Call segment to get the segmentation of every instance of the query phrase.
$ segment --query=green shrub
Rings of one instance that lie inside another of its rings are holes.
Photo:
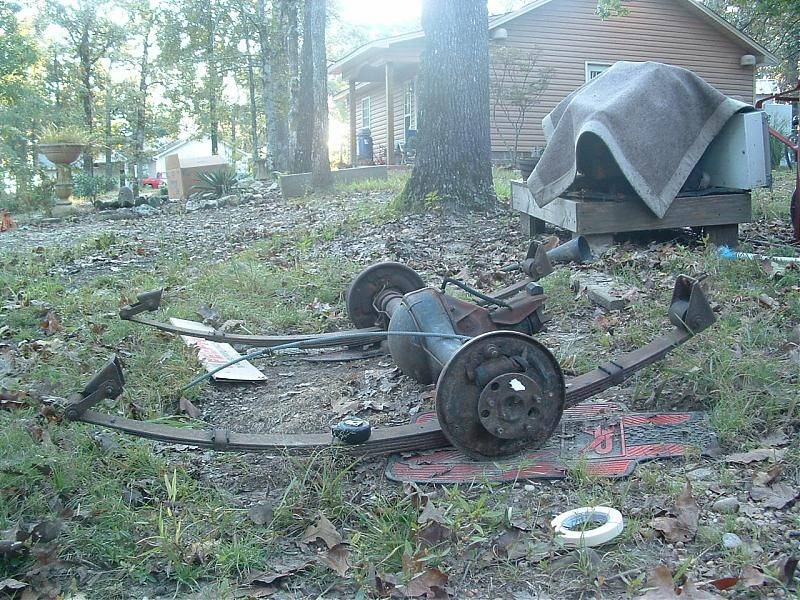
[[[100,194],[113,190],[116,186],[116,179],[103,175],[90,175],[84,172],[80,172],[73,175],[74,188],[73,192],[76,196],[89,199],[94,203]]]

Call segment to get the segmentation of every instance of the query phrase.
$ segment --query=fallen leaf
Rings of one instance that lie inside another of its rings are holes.
[[[247,513],[248,518],[257,525],[261,526],[266,524],[272,522],[274,514],[274,509],[271,503],[260,503],[250,507]]]
[[[349,562],[349,550],[345,544],[337,544],[331,548],[324,554],[319,557],[319,560],[338,574],[339,576],[344,577],[347,573],[351,566]]]
[[[432,599],[443,599],[451,597],[446,588],[448,581],[448,576],[437,568],[431,568],[413,578],[404,586],[397,587],[395,591],[399,593],[401,598],[417,598],[422,597]]]
[[[326,545],[330,549],[342,543],[342,537],[335,527],[324,515],[320,513],[317,523],[308,527],[303,535],[302,540],[305,543],[314,542],[320,538]]]
[[[249,583],[255,585],[262,585],[266,586],[302,571],[312,565],[311,561],[302,557],[295,557],[273,562],[271,570],[262,572],[255,575],[250,578]]]
[[[772,563],[778,575],[778,579],[785,585],[789,585],[792,581],[798,564],[798,558],[790,555],[782,555]]]
[[[724,577],[719,579],[713,580],[710,583],[718,590],[723,591],[731,588],[736,586],[740,581],[740,577],[731,576],[729,577]]]
[[[724,600],[724,597],[714,593],[698,590],[692,582],[687,580],[682,588],[676,588],[674,584],[673,577],[669,569],[665,565],[660,565],[650,573],[647,584],[650,589],[642,595],[638,596],[636,600]]]
[[[779,482],[769,487],[761,486],[753,487],[750,491],[750,497],[755,501],[760,503],[769,508],[782,509],[794,502],[800,494],[797,489],[785,483]]]
[[[777,430],[770,432],[767,436],[762,439],[760,443],[766,446],[772,447],[775,446],[780,446],[788,444],[790,440],[789,438],[783,430]]]
[[[760,486],[767,486],[777,481],[783,469],[782,465],[776,464],[766,472],[760,472],[755,474],[753,478],[754,484]]]
[[[181,397],[179,401],[179,410],[194,419],[199,419],[201,415],[200,410],[187,398]]]
[[[739,578],[741,582],[746,588],[759,587],[765,584],[766,580],[765,576],[761,571],[750,565],[746,565],[742,570]]]
[[[687,542],[693,540],[697,532],[699,516],[699,508],[692,494],[691,483],[687,481],[671,512],[675,517],[657,517],[650,522],[650,527],[662,533],[667,542]]]
[[[50,336],[60,331],[64,331],[64,327],[61,324],[58,318],[53,311],[48,311],[40,325],[41,328],[45,336]]]
[[[422,548],[430,549],[445,542],[454,540],[456,536],[451,528],[437,521],[429,521],[415,533],[415,538]]]
[[[513,561],[523,558],[527,555],[527,533],[520,529],[516,528],[506,529],[506,530],[497,537],[493,544],[493,548],[497,555]]]
[[[63,522],[59,519],[52,520],[45,520],[38,523],[34,527],[31,532],[31,539],[35,542],[47,543],[56,539],[63,529]]]
[[[785,454],[786,450],[771,448],[761,448],[746,452],[731,454],[724,459],[727,463],[747,464],[768,459],[777,462],[781,460]]]

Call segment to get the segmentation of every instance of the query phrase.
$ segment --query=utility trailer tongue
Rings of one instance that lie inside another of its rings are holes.
[[[125,384],[119,359],[112,357],[82,391],[71,396],[65,409],[65,418],[107,427],[145,438],[224,451],[287,451],[309,452],[332,447],[356,454],[382,454],[452,445],[476,460],[494,460],[538,448],[552,436],[565,409],[628,379],[637,371],[657,361],[716,321],[699,281],[683,275],[677,277],[667,315],[675,329],[640,348],[620,356],[578,377],[565,378],[554,355],[533,337],[543,327],[545,296],[536,281],[553,270],[544,249],[533,244],[525,260],[512,266],[529,277],[488,297],[459,281],[446,280],[441,288],[426,287],[417,272],[399,263],[381,263],[364,270],[352,283],[347,294],[348,315],[358,330],[331,334],[298,336],[243,336],[226,333],[194,331],[143,317],[142,313],[159,310],[161,291],[142,293],[137,303],[121,310],[120,317],[177,334],[276,349],[289,346],[296,348],[355,347],[387,340],[392,358],[404,374],[424,384],[436,383],[436,418],[424,423],[362,431],[357,435],[336,436],[331,433],[307,434],[256,434],[232,432],[221,428],[199,429],[178,428],[100,413],[91,409],[101,400],[118,398]],[[474,304],[445,293],[447,283],[454,284],[479,299]],[[336,428],[360,425],[352,419]]]

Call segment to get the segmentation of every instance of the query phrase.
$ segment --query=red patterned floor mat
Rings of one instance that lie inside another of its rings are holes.
[[[453,448],[447,448],[392,456],[386,470],[387,477],[395,481],[425,483],[467,483],[475,481],[505,482],[520,479],[555,479],[565,477],[570,467],[585,459],[589,474],[610,477],[621,477],[630,475],[639,461],[682,456],[691,451],[713,456],[717,448],[717,439],[704,412],[659,413],[630,413],[624,405],[616,403],[583,403],[565,411],[559,429],[543,448],[508,460],[493,462],[476,462]],[[418,422],[435,419],[435,412],[419,415]]]

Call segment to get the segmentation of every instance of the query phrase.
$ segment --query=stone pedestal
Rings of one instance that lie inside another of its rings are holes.
[[[74,187],[71,176],[71,167],[68,165],[57,165],[57,175],[55,187],[55,196],[56,194],[55,204],[52,210],[53,215],[59,217],[65,216],[73,213],[75,209],[71,202],[71,198]]]

